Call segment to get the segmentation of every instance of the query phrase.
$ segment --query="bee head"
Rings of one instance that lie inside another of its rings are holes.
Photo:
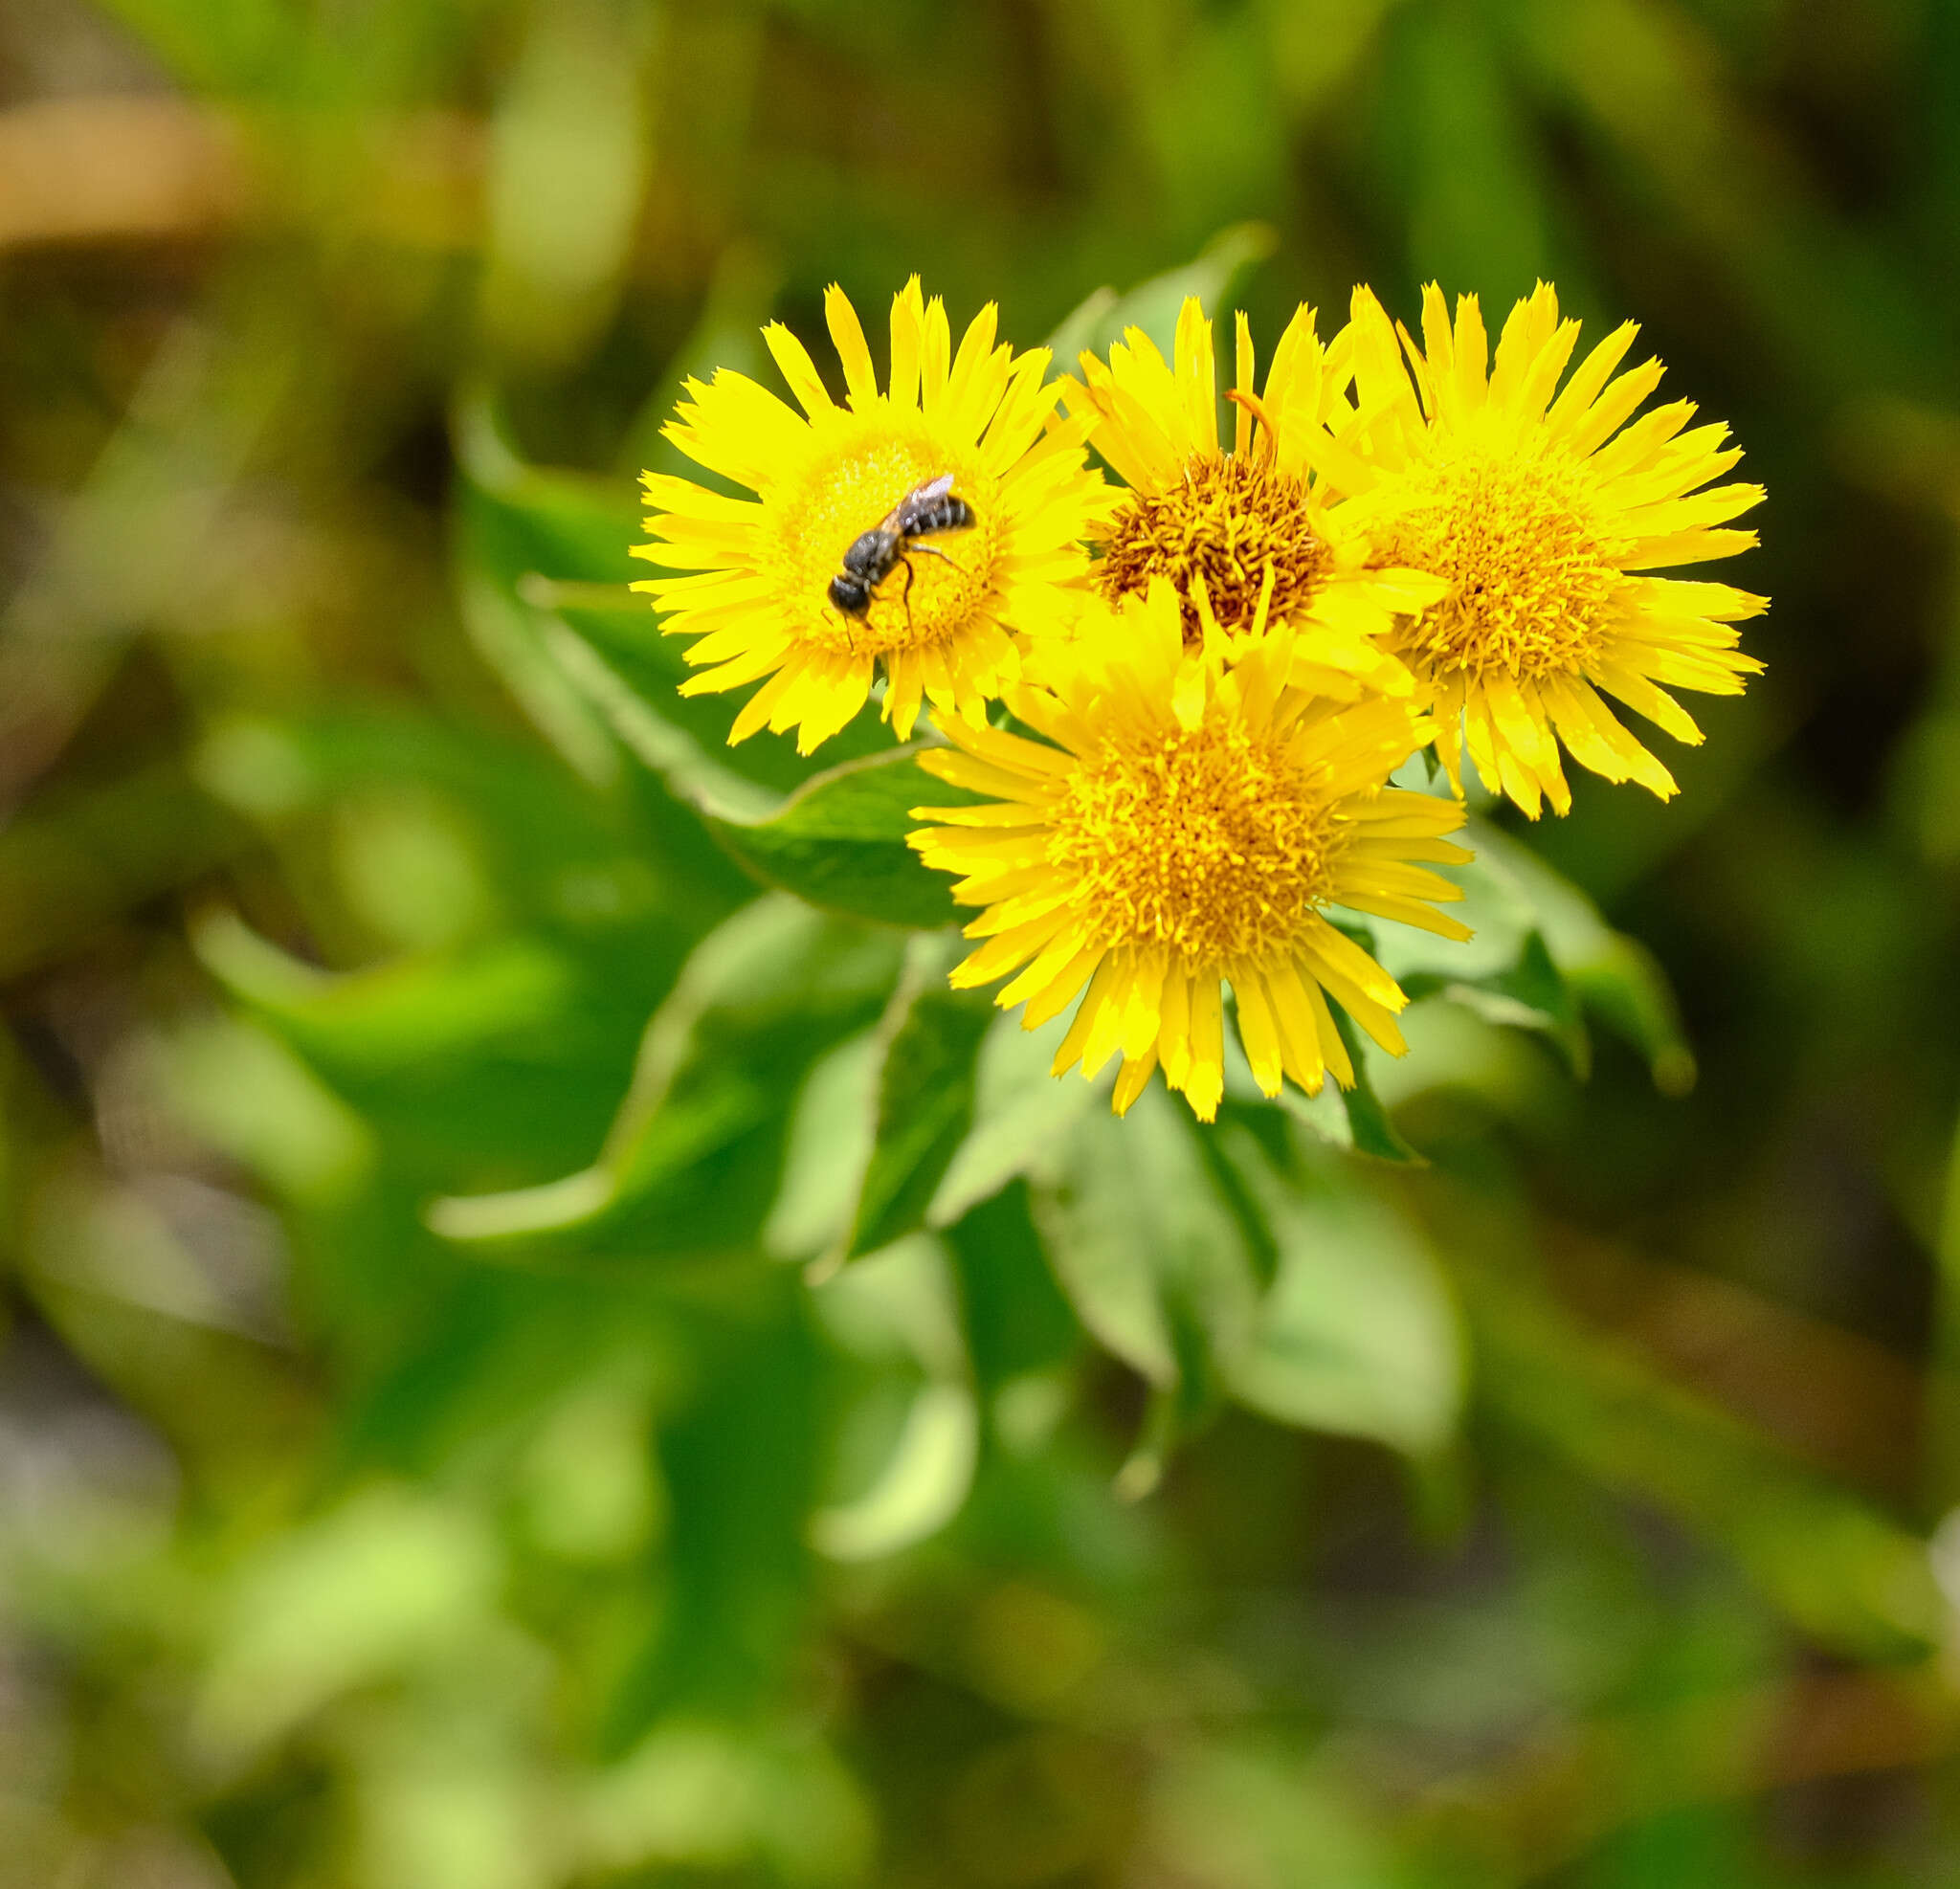
[[[871,593],[869,585],[859,576],[846,570],[830,580],[827,592],[830,602],[842,613],[862,618],[868,611]]]

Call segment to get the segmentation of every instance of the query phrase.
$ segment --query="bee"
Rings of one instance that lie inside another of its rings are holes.
[[[875,589],[901,565],[905,569],[904,596],[909,626],[909,593],[915,573],[908,554],[917,551],[939,557],[958,568],[965,568],[944,551],[917,541],[927,535],[969,529],[977,522],[968,501],[951,494],[953,475],[944,474],[911,488],[875,528],[861,533],[843,552],[840,570],[830,582],[826,592],[832,605],[844,615],[865,620]]]

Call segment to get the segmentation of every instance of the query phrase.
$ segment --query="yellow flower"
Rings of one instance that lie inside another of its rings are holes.
[[[1015,634],[1035,641],[1071,623],[1082,590],[1080,539],[1108,489],[1083,463],[1079,427],[1045,431],[1059,390],[1042,384],[1050,355],[995,346],[996,308],[985,306],[954,353],[942,301],[924,301],[915,277],[892,302],[890,387],[880,393],[863,331],[849,300],[835,284],[826,295],[826,321],[842,364],[848,404],[835,405],[805,347],[779,323],[764,335],[805,416],[746,377],[723,369],[706,385],[692,380],[665,435],[700,464],[758,495],[729,498],[679,477],[644,476],[652,540],[635,554],[681,574],[644,580],[669,633],[695,635],[687,660],[708,666],[682,685],[685,694],[726,690],[768,678],[736,718],[729,739],[796,726],[803,753],[844,727],[868,697],[878,663],[888,680],[882,714],[906,738],[926,697],[935,706],[975,719],[1021,672]],[[827,597],[847,546],[881,522],[909,491],[947,475],[974,516],[971,527],[937,536],[884,580],[860,617],[844,614]]]
[[[1296,627],[1294,683],[1352,700],[1366,689],[1408,696],[1412,678],[1377,643],[1399,613],[1422,608],[1441,594],[1436,579],[1378,558],[1309,478],[1309,449],[1338,406],[1348,378],[1341,349],[1322,346],[1311,310],[1303,304],[1282,334],[1260,393],[1249,323],[1241,313],[1236,322],[1235,433],[1230,453],[1221,446],[1212,325],[1193,298],[1180,311],[1170,365],[1144,333],[1132,327],[1104,363],[1090,353],[1081,355],[1082,381],[1063,380],[1070,413],[1091,421],[1090,442],[1130,488],[1091,534],[1097,587],[1110,602],[1145,592],[1155,578],[1169,579],[1182,600],[1186,640],[1196,644],[1214,622],[1234,651],[1261,638],[1275,622]]]
[[[982,804],[913,811],[933,824],[909,836],[927,865],[961,876],[954,898],[987,909],[966,930],[984,942],[951,975],[956,987],[979,986],[1025,966],[995,1000],[1004,1007],[1025,1000],[1024,1028],[1047,1022],[1088,987],[1054,1064],[1056,1075],[1079,1061],[1091,1078],[1121,1052],[1114,1108],[1125,1112],[1158,1065],[1202,1121],[1214,1118],[1223,1092],[1222,979],[1233,984],[1240,1037],[1259,1087],[1277,1096],[1284,1074],[1311,1094],[1328,1068],[1347,1086],[1355,1074],[1325,1000],[1331,995],[1380,1046],[1398,1055],[1405,1047],[1393,1018],[1408,1001],[1395,982],[1325,914],[1332,906],[1392,918],[1460,940],[1470,932],[1432,907],[1461,893],[1415,861],[1460,862],[1471,856],[1441,838],[1463,820],[1456,802],[1384,787],[1388,774],[1426,738],[1408,703],[1377,695],[1346,706],[1290,685],[1296,632],[1280,624],[1227,667],[1213,651],[1186,649],[1177,594],[1160,579],[1147,595],[1087,620],[1083,659],[1058,671],[1056,685],[1013,690],[1009,704],[1046,743],[981,724],[946,724],[952,747],[926,751],[920,764],[946,781],[994,798]]]
[[[1486,378],[1487,341],[1475,297],[1459,298],[1454,331],[1438,287],[1425,291],[1422,349],[1405,334],[1406,368],[1387,316],[1367,289],[1356,290],[1350,333],[1356,409],[1336,415],[1313,452],[1317,466],[1389,557],[1442,577],[1448,594],[1404,625],[1390,645],[1432,692],[1437,756],[1459,786],[1464,742],[1483,780],[1536,818],[1542,795],[1562,814],[1571,804],[1558,747],[1610,781],[1635,780],[1664,798],[1676,790],[1672,777],[1601,698],[1608,694],[1687,744],[1703,736],[1668,688],[1735,695],[1761,663],[1737,650],[1737,623],[1763,611],[1767,600],[1720,584],[1661,578],[1650,572],[1726,557],[1756,544],[1754,532],[1721,528],[1762,499],[1757,484],[1710,485],[1741,458],[1721,424],[1684,430],[1696,408],[1679,401],[1628,422],[1664,371],[1654,360],[1614,378],[1637,331],[1628,322],[1610,335],[1557,391],[1580,325],[1559,320],[1555,291],[1544,282],[1507,319]]]

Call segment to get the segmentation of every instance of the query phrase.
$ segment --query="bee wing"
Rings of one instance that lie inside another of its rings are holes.
[[[954,481],[954,475],[947,473],[920,484],[908,491],[885,517],[880,528],[885,532],[903,535],[910,530],[912,522],[919,514],[948,494]]]

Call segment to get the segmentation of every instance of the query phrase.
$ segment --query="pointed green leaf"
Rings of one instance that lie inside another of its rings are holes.
[[[1530,914],[1553,966],[1587,1009],[1646,1056],[1656,1085],[1663,1094],[1680,1095],[1694,1087],[1696,1065],[1668,979],[1649,950],[1636,940],[1611,929],[1591,900],[1526,847],[1481,820],[1472,818],[1466,837],[1484,872],[1501,877]]]
[[[968,1133],[973,1115],[977,1057],[993,1017],[993,1008],[986,993],[950,989],[945,979],[947,950],[929,948],[914,953],[921,980],[887,1039],[880,1080],[874,1140],[864,1171],[844,1257],[869,1252],[924,1225],[936,1189]]]
[[[556,1250],[624,1252],[718,1249],[757,1237],[781,1177],[789,1122],[805,1071],[832,1047],[867,1024],[884,1009],[900,965],[896,940],[838,923],[787,899],[764,899],[736,915],[699,946],[645,1032],[633,1082],[597,1160],[587,1169],[536,1188],[436,1200],[425,1216],[436,1233],[466,1244],[549,1238]]]
[[[1354,1068],[1355,1085],[1337,1091],[1351,1135],[1352,1148],[1384,1161],[1405,1164],[1420,1164],[1421,1157],[1399,1134],[1370,1080],[1369,1059],[1373,1048],[1343,1010],[1335,1004],[1330,1011]],[[1327,1087],[1334,1087],[1332,1077],[1327,1078]]]
[[[977,1054],[972,1125],[948,1164],[927,1211],[927,1224],[936,1228],[948,1227],[1020,1176],[1054,1176],[1069,1142],[1072,1126],[1083,1112],[1107,1106],[1102,1090],[1073,1070],[1058,1078],[1051,1073],[1054,1057],[1069,1025],[1066,1012],[1032,1032],[1023,1029],[1018,1012],[997,1012]]]
[[[1033,1191],[1034,1213],[1065,1293],[1084,1324],[1101,1343],[1159,1387],[1200,1403],[1213,1391],[1213,1357],[1241,1347],[1254,1319],[1257,1292],[1242,1233],[1207,1165],[1185,1103],[1153,1085],[1121,1121],[1102,1106],[1078,1118],[1058,1173],[1037,1181]]]
[[[463,398],[452,429],[457,459],[467,480],[460,491],[458,552],[465,568],[481,572],[509,591],[529,572],[563,581],[621,584],[645,573],[628,552],[642,534],[635,481],[626,477],[608,478],[528,463],[511,446],[491,402],[480,392]]]
[[[1454,1426],[1461,1397],[1463,1371],[1458,1323],[1437,1259],[1419,1230],[1382,1201],[1347,1183],[1338,1167],[1304,1186],[1287,1185],[1244,1132],[1223,1139],[1278,1252],[1278,1274],[1262,1299],[1248,1345],[1226,1363],[1230,1387],[1237,1400],[1283,1422],[1375,1438],[1409,1454],[1423,1455],[1439,1447]]]
[[[924,1372],[875,1472],[866,1482],[861,1466],[846,1484],[859,1493],[817,1511],[811,1520],[810,1538],[821,1553],[842,1561],[867,1560],[896,1552],[943,1527],[964,1504],[977,1461],[978,1414],[961,1326],[955,1282],[944,1245],[930,1236],[917,1235],[889,1246],[862,1264],[835,1273],[813,1293],[815,1309],[835,1341],[860,1361],[880,1367],[866,1401],[890,1404],[898,1370]]]
[[[1120,297],[1106,287],[1090,294],[1058,326],[1046,344],[1055,351],[1055,372],[1075,373],[1078,355],[1083,351],[1103,353],[1132,326],[1143,330],[1169,359],[1179,312],[1187,297],[1198,297],[1207,314],[1216,320],[1226,305],[1234,286],[1245,272],[1273,254],[1278,245],[1278,233],[1267,224],[1249,222],[1230,226],[1214,236],[1192,261],[1149,278]]]
[[[770,817],[752,823],[710,816],[709,828],[730,856],[763,884],[779,887],[826,911],[893,925],[927,929],[954,924],[963,917],[953,900],[948,877],[926,868],[905,839],[920,823],[911,816],[913,807],[972,799],[920,770],[914,746],[884,757],[842,764],[810,782]]]
[[[1543,1033],[1558,1048],[1573,1074],[1583,1078],[1591,1069],[1590,1042],[1576,993],[1551,958],[1542,934],[1534,929],[1526,934],[1518,961],[1503,969],[1474,978],[1454,978],[1424,971],[1398,980],[1412,1000],[1436,995],[1464,1007],[1490,1023]]]
[[[541,613],[544,646],[606,718],[628,748],[663,777],[680,798],[699,798],[715,811],[759,818],[778,798],[843,761],[894,752],[896,741],[869,699],[855,719],[814,755],[798,754],[792,734],[761,729],[732,746],[727,739],[746,691],[683,696],[679,690],[691,674],[685,639],[665,634],[648,598],[612,587],[565,585],[535,577],[523,585],[522,598]],[[769,800],[750,806],[742,793],[743,782],[768,790]],[[683,762],[687,773],[676,778],[676,760]]]

